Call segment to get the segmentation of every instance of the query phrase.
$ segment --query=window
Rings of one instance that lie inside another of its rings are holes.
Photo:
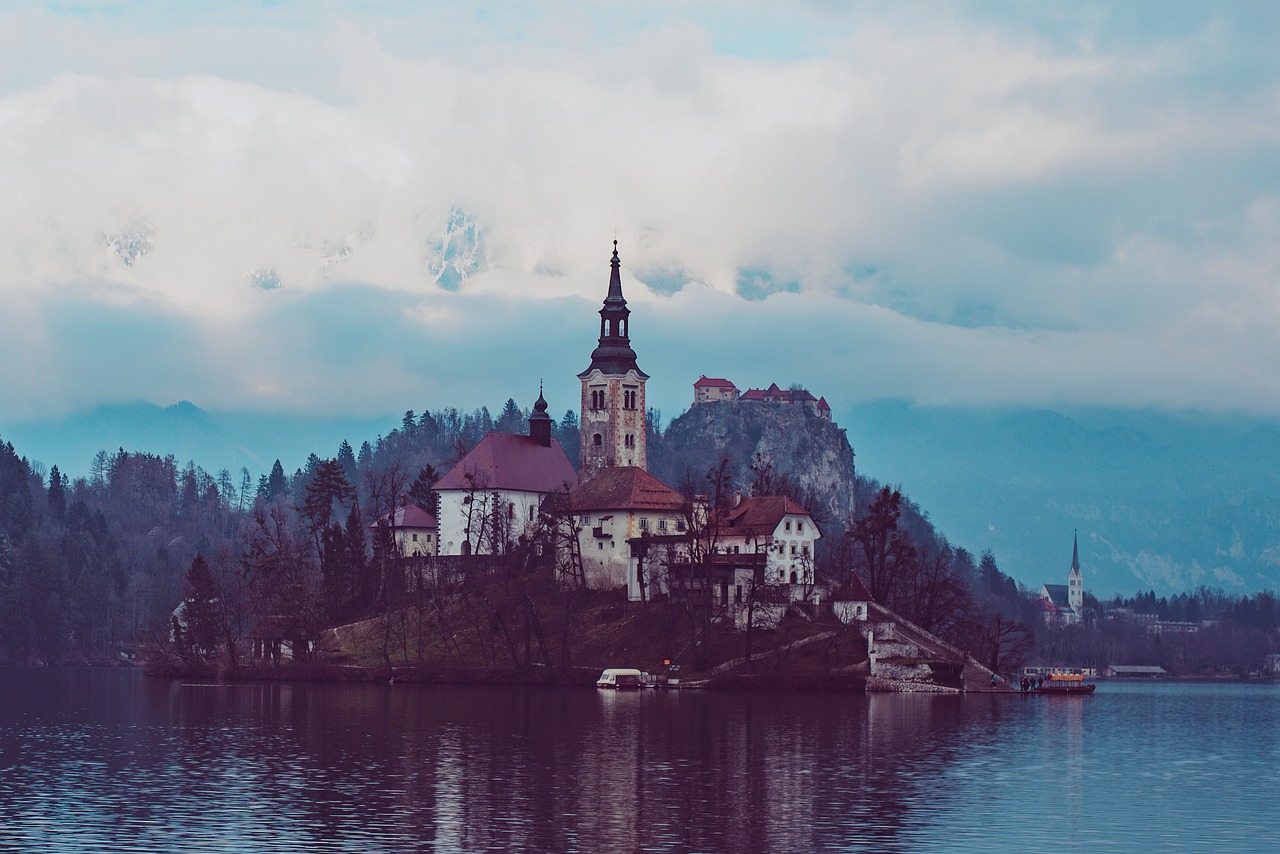
[[[796,529],[797,533],[803,533],[804,529],[804,523],[801,521],[797,521],[796,525]]]
[[[667,530],[668,524],[668,520],[664,518],[658,520],[658,529],[664,532]]]
[[[787,520],[784,524],[785,532],[791,532],[792,528],[792,524],[790,520]]]
[[[624,398],[623,405],[625,409],[633,410],[637,408],[637,390],[633,387],[624,387]]]
[[[793,543],[790,547],[790,553],[793,558],[797,555],[797,546]]]
[[[686,529],[685,521],[682,518],[677,521],[677,531],[684,532]]]
[[[417,543],[418,539],[418,535],[416,532],[412,534],[412,541]]]
[[[639,526],[640,530],[645,531],[649,530],[649,520],[645,517],[641,517],[639,520]]]
[[[579,518],[580,524],[584,526],[590,526],[590,514],[581,514]]]
[[[601,434],[597,433],[593,435],[593,446],[598,447],[602,447],[602,438]]]
[[[532,522],[536,517],[536,506],[532,504],[528,507],[529,514],[529,518]]]
[[[603,541],[599,541],[598,544],[598,550],[602,550],[604,549],[604,545]]]

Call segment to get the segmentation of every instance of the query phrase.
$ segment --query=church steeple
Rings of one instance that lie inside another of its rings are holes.
[[[1078,532],[1073,532],[1073,553],[1072,562],[1068,576],[1068,603],[1078,617],[1083,607],[1083,583],[1078,554]]]
[[[629,310],[622,292],[619,256],[615,239],[611,263],[611,271],[607,294],[600,312],[600,335],[588,368],[578,376],[582,383],[582,404],[580,420],[581,439],[579,477],[583,483],[604,468],[623,466],[647,467],[645,420],[645,383],[649,376],[639,369],[629,336]]]
[[[611,263],[611,272],[607,295],[599,312],[601,319],[598,345],[591,355],[591,366],[578,377],[582,378],[593,369],[598,369],[607,374],[622,374],[630,370],[636,371],[641,377],[648,378],[639,369],[636,363],[636,355],[629,343],[629,319],[630,311],[623,295],[620,276],[620,260],[615,239]]]

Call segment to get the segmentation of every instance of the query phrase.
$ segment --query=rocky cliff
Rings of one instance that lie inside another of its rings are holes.
[[[834,528],[842,526],[853,510],[857,483],[853,451],[843,429],[806,411],[803,407],[735,401],[723,401],[696,405],[672,421],[654,447],[649,448],[649,468],[658,478],[678,488],[686,482],[705,492],[707,470],[728,458],[728,472],[734,487],[747,492],[762,476],[772,477],[775,484],[787,483],[787,493],[802,499],[819,520]]]

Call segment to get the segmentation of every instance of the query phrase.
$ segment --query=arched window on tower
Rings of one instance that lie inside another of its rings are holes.
[[[598,447],[602,447],[602,438],[601,434],[597,433],[593,435],[593,446]]]

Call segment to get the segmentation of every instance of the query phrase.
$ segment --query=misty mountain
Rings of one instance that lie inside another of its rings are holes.
[[[991,549],[1005,571],[1027,584],[1062,580],[1070,563],[1073,529],[1079,529],[1081,563],[1087,589],[1100,596],[1143,588],[1167,594],[1204,585],[1238,591],[1277,588],[1280,570],[1280,425],[1246,416],[1111,410],[1056,411],[913,406],[899,402],[883,401],[856,407],[841,416],[856,451],[859,473],[901,485],[953,542],[974,550]]]

